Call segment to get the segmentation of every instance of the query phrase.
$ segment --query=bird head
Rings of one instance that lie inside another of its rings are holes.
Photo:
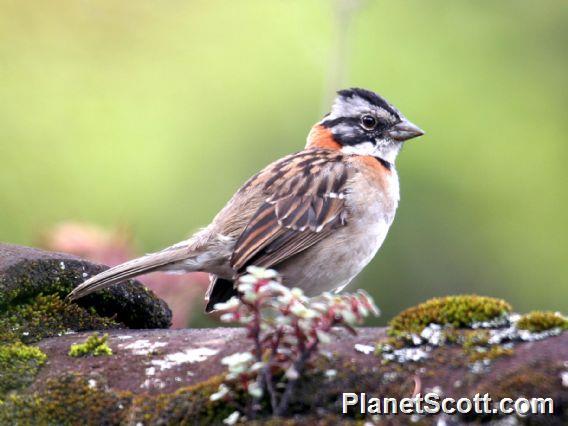
[[[341,150],[347,154],[370,156],[376,157],[388,162],[393,163],[404,142],[424,134],[422,130],[403,116],[400,111],[376,93],[360,88],[352,88],[337,92],[337,96],[334,101],[330,112],[318,123],[313,127],[308,138],[307,148],[316,147]]]

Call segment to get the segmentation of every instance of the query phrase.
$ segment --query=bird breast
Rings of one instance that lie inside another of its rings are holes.
[[[326,291],[340,290],[353,280],[373,258],[381,246],[393,221],[398,201],[398,178],[393,167],[386,176],[385,171],[378,172],[359,168],[358,172],[354,173],[347,186],[349,190],[346,199],[348,214],[346,226],[336,229],[331,235],[304,252],[285,262],[277,268],[283,275],[286,285],[301,287],[308,296],[314,296]]]

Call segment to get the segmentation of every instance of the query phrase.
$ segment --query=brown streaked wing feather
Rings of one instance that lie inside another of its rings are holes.
[[[307,249],[326,237],[331,233],[332,229],[331,228],[317,233],[312,231],[308,231],[300,233],[296,231],[289,231],[292,237],[286,240],[285,243],[280,245],[277,250],[268,251],[262,251],[258,256],[251,259],[249,263],[254,265],[268,268],[278,264],[291,257]]]
[[[347,180],[347,170],[339,155],[328,151],[314,150],[309,156],[304,152],[300,155],[288,157],[285,164],[276,164],[274,171],[275,176],[268,179],[264,189],[267,196],[266,200],[256,212],[237,241],[231,260],[231,266],[240,273],[247,265],[254,264],[258,266],[271,267],[308,248],[327,236],[336,227],[345,224],[345,204],[343,198],[338,197],[344,190],[344,185]],[[303,175],[302,179],[297,178]]]
[[[231,260],[231,265],[234,269],[238,270],[244,267],[246,262],[268,243],[284,230],[278,224],[275,212],[275,206],[269,203],[264,203],[253,217],[237,241]]]

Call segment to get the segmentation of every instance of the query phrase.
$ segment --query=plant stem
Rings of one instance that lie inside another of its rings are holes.
[[[280,403],[275,411],[273,411],[276,416],[283,416],[288,408],[292,394],[295,388],[298,379],[293,379],[288,382],[286,388],[282,397]],[[315,350],[317,346],[318,341],[316,339],[306,350],[302,352],[300,357],[294,364],[294,366],[299,378],[303,372],[305,365],[307,361]]]

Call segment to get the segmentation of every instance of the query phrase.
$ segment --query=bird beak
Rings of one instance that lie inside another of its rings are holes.
[[[397,124],[388,131],[389,136],[394,140],[399,141],[406,141],[410,139],[424,135],[424,131],[414,124],[404,118],[403,120]]]

